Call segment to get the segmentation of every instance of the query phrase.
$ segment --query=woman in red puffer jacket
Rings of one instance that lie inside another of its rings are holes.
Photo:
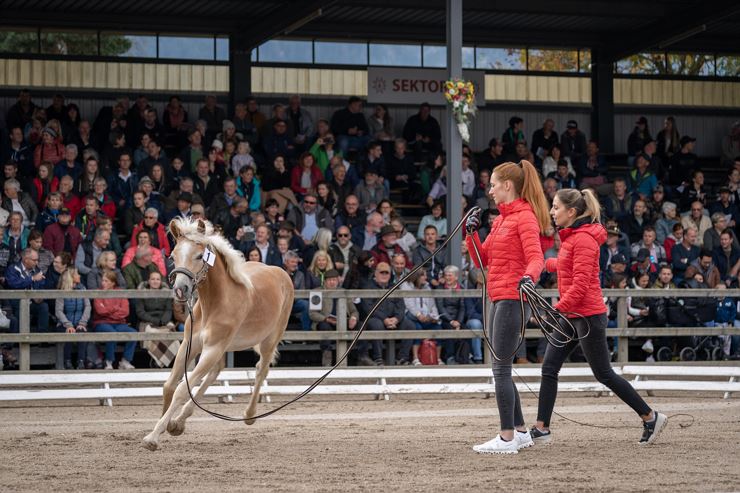
[[[475,230],[480,226],[477,214],[471,214],[466,224],[467,245],[476,266],[487,269],[489,297],[492,302],[488,315],[487,325],[492,331],[492,344],[498,358],[494,358],[493,369],[495,380],[495,392],[501,424],[500,433],[488,442],[472,448],[479,453],[511,454],[517,453],[518,449],[533,445],[523,418],[518,393],[511,377],[513,357],[521,342],[519,335],[522,323],[529,318],[529,306],[525,305],[525,320],[523,321],[520,307],[518,286],[523,283],[533,284],[533,279],[538,280],[545,264],[540,241],[541,232],[551,227],[544,192],[536,170],[530,162],[523,161],[518,164],[506,163],[497,166],[491,175],[489,195],[496,203],[500,213],[491,226],[491,231],[482,245]],[[478,263],[474,248],[480,252],[482,266]]]
[[[667,422],[666,416],[651,409],[628,382],[614,372],[611,366],[606,341],[607,312],[599,280],[599,263],[600,247],[607,237],[606,229],[598,222],[601,214],[599,200],[591,190],[562,189],[556,193],[550,213],[560,231],[561,246],[557,259],[547,259],[546,270],[557,273],[560,299],[553,307],[567,317],[576,330],[578,339],[572,340],[563,347],[547,346],[543,363],[537,423],[529,432],[536,443],[551,441],[549,426],[557,393],[558,375],[562,365],[573,349],[579,344],[597,380],[609,388],[642,418],[644,430],[640,443],[649,444],[655,440]]]

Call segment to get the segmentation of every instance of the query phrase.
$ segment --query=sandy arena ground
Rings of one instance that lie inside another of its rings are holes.
[[[494,401],[476,397],[395,397],[390,400],[312,398],[252,426],[218,421],[197,411],[181,437],[162,436],[161,449],[153,453],[143,448],[141,438],[150,431],[161,409],[155,400],[118,400],[114,408],[100,407],[91,402],[0,406],[3,439],[0,479],[0,491],[357,491],[610,491],[740,491],[740,398],[723,400],[717,394],[700,396],[686,394],[648,398],[651,403],[668,414],[687,412],[697,418],[693,427],[679,427],[691,418],[674,418],[656,444],[644,448],[637,444],[641,431],[638,419],[617,398],[564,395],[555,409],[573,418],[595,424],[631,427],[627,429],[593,429],[554,418],[554,443],[529,449],[512,456],[476,455],[470,446],[491,439],[497,419]],[[214,398],[206,401],[212,409],[231,415],[241,415],[245,406],[244,397],[235,405],[216,405]],[[529,423],[535,419],[536,399],[524,396],[525,415]],[[261,404],[258,410],[267,410],[272,404]]]

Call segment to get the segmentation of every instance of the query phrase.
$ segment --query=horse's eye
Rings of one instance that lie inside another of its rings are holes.
[[[201,253],[199,254],[197,254],[195,258],[197,260],[201,260],[203,258],[203,254]]]

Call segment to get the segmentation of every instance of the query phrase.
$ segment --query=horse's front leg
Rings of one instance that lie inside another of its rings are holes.
[[[195,404],[193,399],[189,399],[184,405],[179,414],[175,418],[171,420],[167,426],[167,432],[174,436],[178,436],[184,432],[186,419],[191,416],[195,408]],[[225,365],[225,358],[222,356],[207,374],[203,382],[199,385],[197,389],[193,389],[193,397],[199,401],[207,389],[216,379]],[[221,348],[222,355],[224,350]]]
[[[187,363],[185,361],[187,350],[187,346],[190,342],[189,332],[187,328],[182,342],[179,348],[170,374],[163,387],[163,402],[162,417],[171,405],[173,395],[178,385],[182,379],[187,368],[191,363],[200,353],[202,349],[202,343],[199,337],[192,337],[192,345]]]

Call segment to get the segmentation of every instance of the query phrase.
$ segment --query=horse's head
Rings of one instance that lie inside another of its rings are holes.
[[[209,265],[204,257],[207,247],[205,243],[196,242],[185,234],[188,229],[192,229],[193,224],[179,218],[173,220],[169,226],[170,232],[176,240],[176,244],[171,254],[171,258],[175,267],[170,275],[170,280],[176,299],[181,302],[188,301],[197,285],[205,276]],[[194,224],[197,228],[197,234],[206,235],[206,223],[200,219]]]

